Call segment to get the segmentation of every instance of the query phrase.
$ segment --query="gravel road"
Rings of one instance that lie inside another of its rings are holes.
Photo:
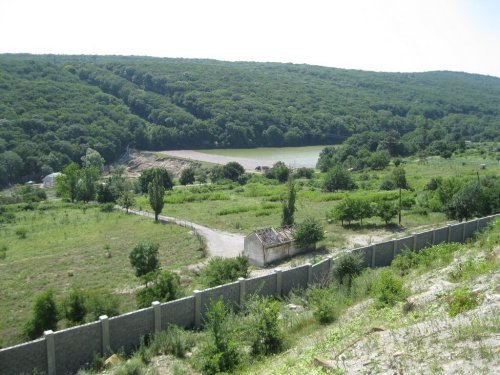
[[[219,256],[228,258],[231,257],[235,257],[239,255],[243,252],[244,236],[239,234],[230,233],[209,228],[198,224],[168,216],[159,215],[159,220],[167,222],[172,222],[179,225],[192,228],[206,239],[208,250],[211,256]],[[129,212],[135,214],[146,217],[154,218],[154,214],[144,211],[129,209]]]

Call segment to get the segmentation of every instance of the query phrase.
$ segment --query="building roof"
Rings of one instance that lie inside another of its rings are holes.
[[[293,228],[287,227],[284,228],[268,228],[256,230],[255,233],[259,239],[265,247],[271,247],[286,243],[293,242],[292,229]]]
[[[62,173],[60,172],[56,172],[52,173],[44,177],[43,180],[47,179],[45,178],[56,177],[62,175]]]

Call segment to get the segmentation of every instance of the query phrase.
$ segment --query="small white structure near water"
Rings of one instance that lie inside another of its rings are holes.
[[[56,173],[52,173],[46,176],[42,179],[44,188],[49,188],[54,186],[56,181],[56,178],[63,174],[60,172],[54,172]]]
[[[244,248],[243,255],[248,257],[250,263],[255,265],[264,267],[274,262],[288,258],[299,253],[315,249],[315,245],[306,249],[297,249],[292,234],[292,228],[266,228],[257,230],[244,238]]]

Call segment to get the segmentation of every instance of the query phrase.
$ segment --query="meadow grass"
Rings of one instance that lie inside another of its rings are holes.
[[[20,329],[30,312],[35,294],[52,287],[58,300],[66,295],[71,287],[78,286],[87,290],[105,288],[119,296],[122,312],[135,309],[136,305],[133,289],[142,284],[135,276],[128,258],[130,250],[138,241],[153,241],[160,244],[159,253],[161,266],[165,269],[172,270],[200,261],[199,243],[189,229],[172,224],[155,223],[150,219],[115,211],[110,213],[101,212],[98,207],[88,205],[83,209],[71,204],[52,204],[46,203],[39,206],[48,206],[47,210],[17,211],[15,223],[4,224],[0,226],[0,244],[6,248],[6,258],[0,261],[0,317],[0,333],[3,347],[20,341],[18,336]],[[20,228],[26,229],[26,238],[20,238],[15,233]]]

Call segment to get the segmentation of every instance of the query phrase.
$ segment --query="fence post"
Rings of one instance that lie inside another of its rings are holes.
[[[328,262],[328,271],[327,280],[331,280],[332,278],[333,259],[333,258],[332,254],[327,256]]]
[[[462,243],[466,242],[465,241],[465,229],[466,221],[464,221],[462,225]]]
[[[394,239],[393,242],[393,254],[392,259],[394,259],[396,255],[396,253],[398,249],[398,239]]]
[[[305,266],[307,266],[307,286],[311,284],[312,282],[312,264],[310,263],[306,263]]]
[[[47,362],[47,371],[48,375],[56,375],[55,351],[55,349],[54,334],[52,330],[51,330],[44,331],[45,340],[46,342]]]
[[[416,249],[417,239],[417,234],[416,232],[412,232],[413,242],[412,247],[412,249],[415,253]]]
[[[432,241],[431,245],[433,246],[435,243],[435,228],[433,228],[432,231]]]
[[[279,298],[282,294],[282,269],[278,268],[277,268],[274,270],[276,275],[276,294]]]
[[[102,315],[98,317],[101,324],[101,329],[102,345],[102,349],[101,351],[103,356],[107,356],[108,349],[110,346],[109,324],[109,319],[107,315]]]
[[[201,324],[201,293],[203,293],[199,290],[195,290],[194,289],[193,294],[195,298],[194,318],[194,320],[196,329],[200,328]]]
[[[161,322],[161,305],[159,301],[153,301],[152,303],[154,318],[154,331],[155,333],[159,333],[161,330],[162,323]]]
[[[371,268],[374,268],[375,267],[376,251],[376,244],[374,244],[371,246],[372,250],[371,264]]]
[[[240,308],[242,308],[245,302],[246,296],[246,279],[242,277],[239,277],[238,279],[240,288],[239,291],[239,298]]]
[[[451,224],[447,224],[448,229],[447,234],[447,242],[450,243],[451,241],[451,229],[452,225]]]

